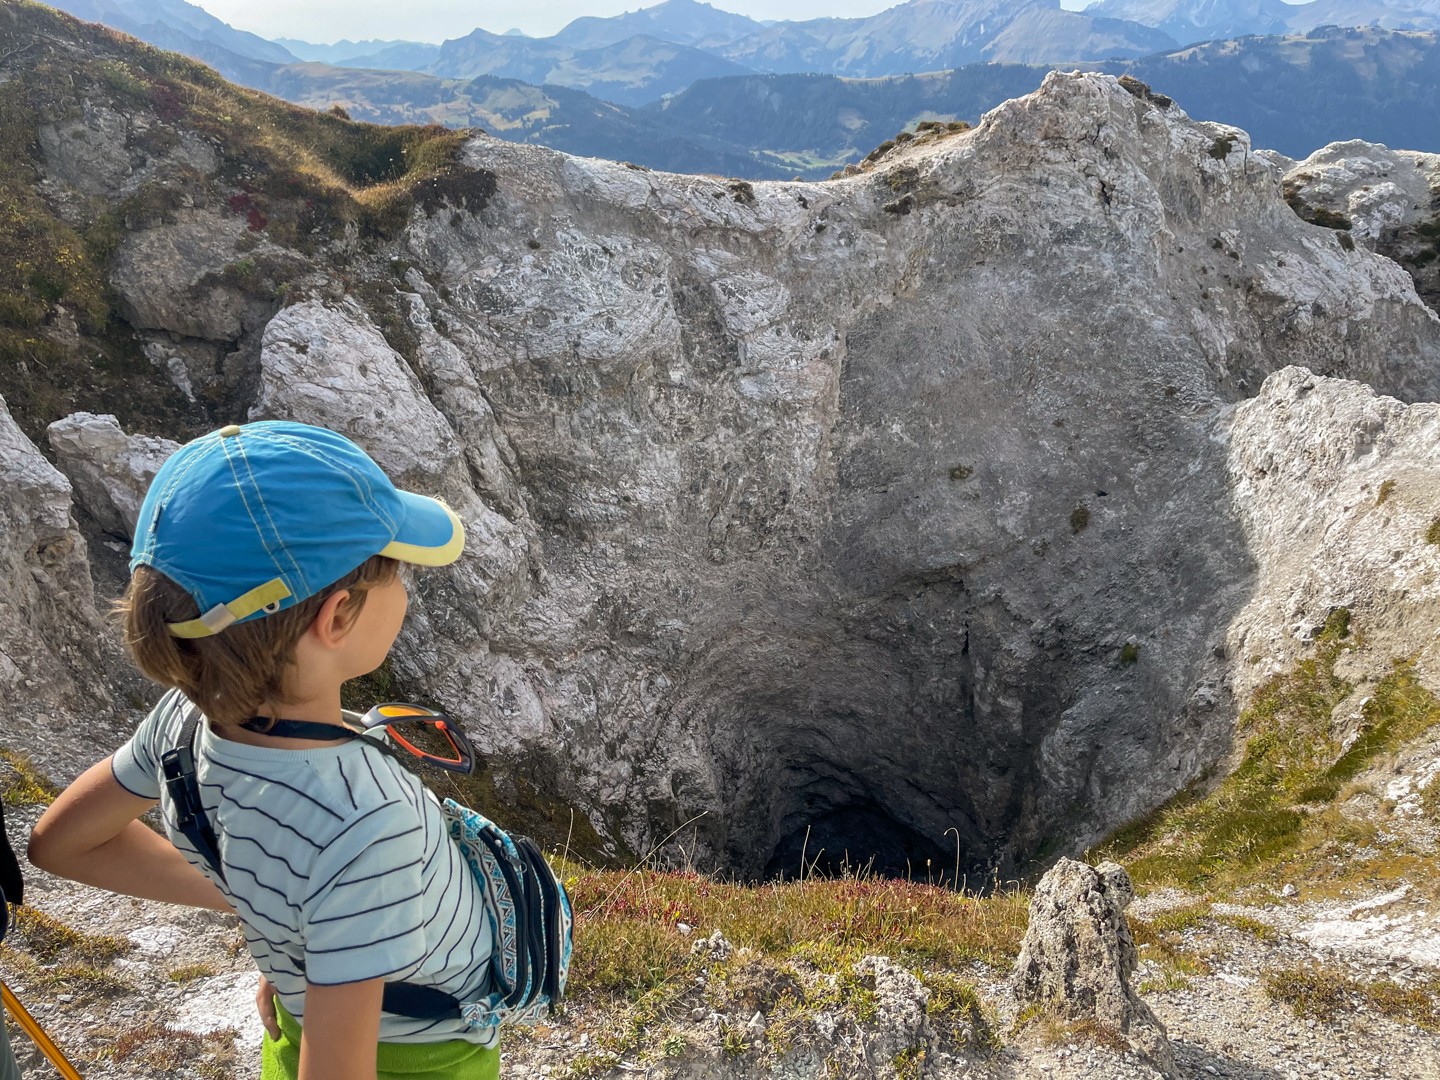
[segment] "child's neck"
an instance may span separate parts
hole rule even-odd
[[[328,692],[308,699],[289,701],[268,701],[257,710],[257,715],[265,718],[304,721],[342,727],[344,723],[338,686],[332,693]],[[300,750],[337,745],[347,742],[349,738],[338,738],[333,740],[281,738],[234,725],[213,727],[216,734],[228,740],[251,745]]]

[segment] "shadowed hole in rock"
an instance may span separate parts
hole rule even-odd
[[[808,877],[876,876],[900,878],[949,886],[954,886],[958,865],[962,885],[966,883],[968,867],[956,857],[956,849],[945,850],[914,829],[895,819],[876,801],[868,800],[835,807],[817,815],[804,825],[792,829],[781,838],[763,873],[767,879],[793,880]]]

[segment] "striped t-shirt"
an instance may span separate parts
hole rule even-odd
[[[410,773],[387,756],[355,742],[312,750],[260,747],[219,738],[202,722],[196,741],[196,770],[202,801],[215,833],[226,881],[220,882],[178,828],[160,764],[163,754],[178,744],[181,728],[194,706],[178,690],[166,694],[112,760],[116,781],[139,797],[160,800],[168,838],[234,903],[254,962],[275,988],[285,1008],[303,1024],[306,984],[331,985],[381,978],[436,987],[464,1000],[475,997],[486,982],[492,943],[476,882],[457,845],[449,838],[437,799]],[[417,1020],[382,1013],[380,1039],[387,1042],[424,1042],[461,1038],[485,1045],[494,1043],[499,1029],[473,1030],[459,1020]]]

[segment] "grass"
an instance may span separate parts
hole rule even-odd
[[[1130,918],[1128,922],[1141,959],[1154,962],[1157,970],[1140,982],[1138,989],[1140,993],[1176,991],[1186,987],[1192,978],[1208,975],[1213,971],[1208,960],[1185,943],[1185,933],[1203,926],[1211,917],[1210,904],[1198,903],[1161,912],[1148,919]]]
[[[155,1077],[182,1076],[205,1080],[230,1080],[239,1062],[235,1047],[236,1031],[227,1029],[198,1033],[178,1029],[159,1021],[147,1021],[133,1028],[116,1030],[105,1033],[106,1048],[95,1057],[96,1061],[124,1062],[133,1069],[142,1068],[146,1075]]]
[[[1341,803],[1348,784],[1366,767],[1440,723],[1440,702],[1418,682],[1411,662],[1400,660],[1373,688],[1349,743],[1331,715],[1354,688],[1334,671],[1340,656],[1360,644],[1350,631],[1348,610],[1339,609],[1328,618],[1310,657],[1260,687],[1239,721],[1243,750],[1237,768],[1210,790],[1202,783],[1180,794],[1166,807],[1116,834],[1103,851],[1126,863],[1136,883],[1175,885],[1194,890],[1261,882],[1280,873],[1298,876],[1323,874],[1335,857],[1366,845],[1375,835],[1374,825],[1346,814]]]
[[[55,917],[29,905],[14,908],[12,929],[24,943],[29,952],[38,960],[49,962],[63,957],[66,961],[95,966],[102,966],[130,951],[132,946],[128,940],[111,936],[87,934],[73,929]]]
[[[128,980],[108,970],[112,961],[130,951],[132,946],[128,940],[110,936],[89,934],[73,929],[54,916],[28,905],[12,908],[12,926],[4,944],[0,944],[0,967],[8,981],[22,984],[26,987],[100,998],[113,998],[134,992],[135,988]]]
[[[776,961],[803,960],[829,972],[841,971],[867,953],[880,952],[905,960],[952,968],[971,961],[1003,966],[1014,959],[1027,921],[1027,900],[1017,893],[975,898],[937,887],[881,878],[820,879],[746,886],[719,882],[693,873],[664,873],[651,870],[578,872],[572,865],[565,873],[577,914],[573,984],[631,998],[692,971],[691,940],[676,928],[682,922],[701,934],[719,928],[731,943]]]
[[[27,989],[40,989],[57,993],[70,993],[85,997],[104,998],[115,998],[135,993],[136,987],[127,980],[99,966],[81,963],[65,963],[43,964],[28,953],[21,951],[8,944],[0,944],[0,965],[6,973],[6,981]]]
[[[1297,1017],[1335,1023],[1341,1018],[1367,1009],[1400,1022],[1413,1024],[1427,1031],[1440,1032],[1440,977],[1434,976],[1407,986],[1385,980],[1359,979],[1323,964],[1268,973],[1262,983],[1270,999],[1288,1005]]]
[[[205,962],[198,962],[180,966],[167,972],[167,977],[171,982],[184,983],[198,979],[211,977],[217,974],[218,970],[213,964]]]
[[[0,748],[0,758],[9,767],[0,783],[0,799],[8,807],[39,806],[49,806],[59,794],[61,790],[41,773],[31,758],[23,752]]]
[[[466,165],[460,155],[469,133],[438,127],[394,127],[350,122],[228,84],[207,67],[24,0],[11,0],[0,28],[0,53],[7,55],[7,80],[0,88],[0,364],[8,373],[4,395],[21,428],[42,446],[46,424],[76,409],[115,413],[126,428],[187,436],[208,429],[227,403],[219,401],[190,402],[152,370],[108,285],[114,255],[128,232],[172,220],[180,206],[243,219],[249,238],[266,239],[308,258],[323,257],[334,271],[355,241],[372,248],[394,238],[413,212],[480,212],[496,192],[495,175]],[[37,129],[48,123],[64,133],[93,106],[144,119],[127,144],[132,153],[162,163],[179,142],[179,130],[190,130],[217,148],[221,164],[214,176],[176,165],[164,169],[124,201],[76,198],[63,220],[37,191],[41,171]],[[300,258],[276,265],[242,258],[221,281],[259,304],[276,305],[301,267]],[[79,345],[56,332],[62,306],[77,326]]]
[[[666,1047],[683,1054],[683,1034],[693,1011],[731,1017],[722,1034],[722,1048],[727,1054],[758,1053],[780,1058],[800,1047],[835,1037],[860,1038],[860,1027],[875,1020],[879,1008],[873,980],[858,964],[867,954],[886,954],[919,971],[930,992],[930,1013],[950,1043],[984,1051],[999,1042],[973,988],[944,969],[975,961],[1003,968],[1013,961],[1027,922],[1027,899],[1022,895],[966,896],[934,886],[877,878],[817,879],[746,886],[719,882],[694,873],[665,873],[642,867],[628,871],[587,869],[561,862],[577,915],[570,989],[619,1013],[588,1054],[571,1062],[566,1077],[590,1076],[629,1055],[656,1056]],[[733,947],[723,958],[694,945],[718,928]],[[763,1036],[746,1028],[744,1019],[760,1012],[767,1018]],[[823,1013],[842,1027],[822,1036],[815,1025]]]

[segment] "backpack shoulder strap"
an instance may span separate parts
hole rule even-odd
[[[182,728],[178,745],[165,753],[161,760],[165,784],[175,808],[177,828],[187,839],[221,881],[226,881],[218,853],[218,841],[201,801],[195,766],[194,745],[201,717],[197,709],[192,708]]]

